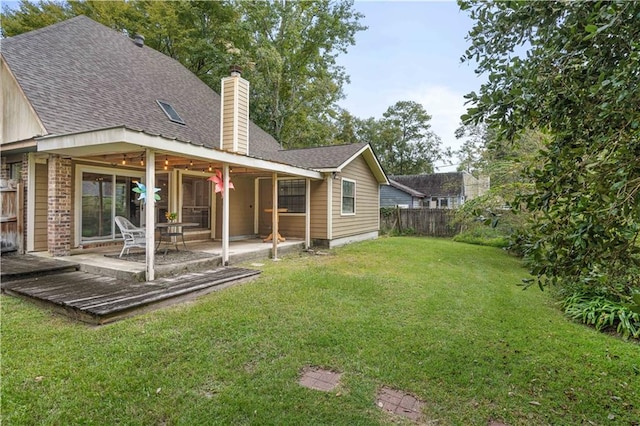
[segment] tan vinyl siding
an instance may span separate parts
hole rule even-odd
[[[258,232],[260,236],[266,237],[271,231],[271,213],[265,212],[265,209],[272,208],[272,179],[259,179],[259,191]]]
[[[225,79],[223,82],[223,102],[222,135],[222,149],[227,150],[233,150],[233,122],[232,118],[234,113],[234,85],[232,80]]]
[[[304,238],[305,234],[305,216],[300,214],[293,215],[281,214],[279,222],[279,232],[283,237],[288,238]]]
[[[223,101],[222,110],[222,149],[244,154],[248,154],[248,145],[249,105],[249,83],[244,79],[237,77],[229,77],[222,80],[222,97]]]
[[[311,181],[311,215],[310,219],[311,231],[311,239],[327,239],[327,183],[325,179],[321,181]]]
[[[48,230],[47,226],[48,204],[48,169],[46,164],[36,164],[35,167],[36,171],[35,186],[35,202],[34,251],[46,251],[48,248]]]
[[[230,216],[229,221],[229,230],[230,238],[251,235],[253,235],[254,203],[254,182],[252,178],[235,177],[232,175],[231,179],[234,185],[235,189],[230,190],[229,201]],[[216,194],[216,234],[217,238],[221,238],[222,234],[222,209],[223,201],[220,196],[220,194]]]
[[[338,178],[333,180],[333,201],[332,205],[333,209],[333,239],[338,238],[371,232],[379,230],[379,185],[366,162],[362,157],[358,157],[342,170]],[[342,215],[342,178],[347,178],[356,181],[355,215]]]
[[[249,118],[248,114],[249,110],[249,85],[247,81],[240,79],[238,85],[238,108],[237,112],[238,128],[237,150],[241,153],[248,154],[248,132]]]
[[[232,176],[235,189],[230,191],[230,237],[253,235],[254,205],[254,181],[250,178],[237,178]]]
[[[0,81],[3,82],[1,90],[0,103],[0,144],[3,143],[28,139],[45,133],[24,95],[7,68],[6,63],[2,59],[0,67]]]

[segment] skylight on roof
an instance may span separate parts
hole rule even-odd
[[[173,107],[172,105],[166,102],[158,100],[155,100],[170,120],[177,123],[182,124],[186,124],[177,112]]]

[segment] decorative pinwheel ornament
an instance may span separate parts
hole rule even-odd
[[[132,189],[133,192],[139,194],[138,200],[140,200],[144,203],[146,202],[147,196],[147,189],[145,185],[139,182],[135,182],[137,186],[137,187]],[[161,199],[159,194],[156,193],[160,191],[160,188],[154,188],[153,193],[154,198],[157,202]]]
[[[215,193],[221,193],[221,197],[224,197],[224,182],[223,178],[222,171],[216,168],[215,172],[216,173],[207,180],[209,180],[215,183],[214,189]],[[235,189],[233,184],[230,179],[229,182],[229,189]]]

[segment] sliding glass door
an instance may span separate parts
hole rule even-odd
[[[141,207],[136,195],[132,190],[136,185],[136,181],[142,181],[141,176],[131,176],[86,170],[81,172],[81,207],[80,216],[82,241],[88,241],[113,239],[119,232],[114,222],[115,216],[124,216],[137,226],[141,224]]]

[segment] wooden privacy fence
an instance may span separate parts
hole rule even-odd
[[[420,208],[416,209],[388,208],[383,208],[380,213],[381,227],[381,231],[389,233],[393,232],[438,237],[451,237],[457,234],[460,230],[460,224],[455,223],[455,210],[445,209],[436,209]]]

